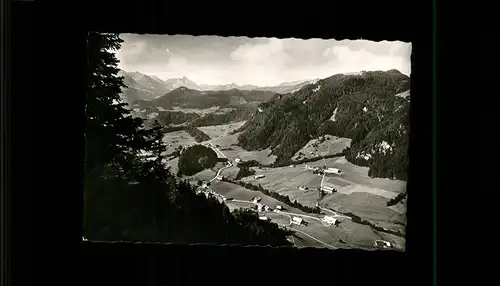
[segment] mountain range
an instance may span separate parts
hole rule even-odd
[[[246,85],[240,86],[234,83],[221,85],[216,85],[198,84],[186,77],[163,80],[155,76],[148,75],[138,72],[128,72],[121,69],[118,75],[124,77],[124,82],[127,87],[122,90],[122,97],[126,103],[131,104],[138,100],[149,101],[160,97],[183,86],[189,90],[202,91],[227,91],[231,90],[252,91],[265,91],[277,93],[287,93],[296,91],[308,84],[316,82],[318,80],[307,80],[283,83],[276,86],[271,86],[261,87],[254,85]]]

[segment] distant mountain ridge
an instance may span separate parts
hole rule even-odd
[[[205,109],[217,106],[221,108],[230,107],[238,107],[254,103],[255,106],[260,103],[268,101],[277,94],[271,91],[247,90],[242,90],[236,89],[213,91],[202,91],[191,89],[182,86],[169,92],[162,96],[146,102],[142,102],[142,104],[158,108],[167,109],[171,109],[175,107],[197,109]]]
[[[235,89],[243,91],[268,91],[278,93],[287,93],[294,92],[307,85],[316,81],[317,80],[307,80],[290,82],[286,82],[276,86],[261,87],[254,85],[244,85],[240,86],[234,83],[219,85],[198,84],[186,77],[163,80],[155,76],[147,75],[136,71],[134,72],[129,72],[122,70],[117,75],[124,77],[124,82],[127,87],[122,90],[122,97],[126,103],[131,104],[138,100],[145,101],[153,100],[162,96],[181,87],[184,87],[191,90],[202,91],[227,91]]]

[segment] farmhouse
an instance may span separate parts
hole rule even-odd
[[[258,218],[261,220],[267,221],[269,219],[265,216],[262,216]]]
[[[321,187],[321,190],[327,193],[332,193],[336,190],[332,187],[326,186],[322,186],[324,187]]]
[[[261,175],[263,174],[254,176],[254,179],[260,179],[265,177],[265,175]]]
[[[330,216],[324,216],[322,220],[326,223],[333,225],[335,225],[337,221],[336,219]]]
[[[324,173],[329,174],[342,175],[342,171],[340,169],[334,168],[328,168],[324,170]]]
[[[298,217],[293,217],[292,219],[292,223],[298,225],[302,225],[303,221],[303,219]]]
[[[277,205],[276,208],[278,210],[282,210],[282,207],[279,205]]]
[[[236,163],[240,163],[241,161],[241,159],[240,158],[236,158],[235,161]]]

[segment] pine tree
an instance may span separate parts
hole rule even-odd
[[[145,146],[144,136],[146,132],[142,126],[142,119],[130,117],[130,111],[125,108],[126,104],[121,102],[120,96],[121,90],[124,86],[122,77],[116,76],[119,70],[117,67],[118,61],[114,53],[123,41],[115,34],[108,34],[90,33],[88,39],[88,64],[86,109],[86,126],[85,131],[86,153],[85,167],[86,183],[91,183],[101,176],[103,169],[109,164],[115,165],[117,170],[123,172],[125,168],[117,167],[127,162],[131,162],[137,151]]]

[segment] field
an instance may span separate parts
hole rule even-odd
[[[256,185],[261,184],[263,188],[280,193],[280,194],[289,196],[291,201],[296,200],[307,206],[313,207],[317,201],[319,193],[316,189],[320,184],[321,180],[320,176],[313,174],[311,170],[306,170],[303,165],[298,165],[293,168],[289,167],[269,168],[264,168],[252,167],[256,171],[255,175],[262,174],[266,176],[260,179],[256,179],[252,176],[243,178],[242,181]],[[308,191],[299,190],[299,186],[303,186],[301,185],[309,187]]]
[[[205,109],[196,109],[188,108],[172,107],[172,110],[175,111],[180,111],[186,113],[196,113],[200,115],[204,115],[209,113],[213,113],[217,111],[218,111],[219,107],[217,106],[215,107],[213,107]]]
[[[244,161],[255,160],[259,162],[264,165],[271,164],[276,160],[276,155],[271,155],[271,151],[269,148],[264,150],[258,151],[247,151],[238,146],[234,145],[239,141],[237,140],[239,133],[235,134],[213,139],[208,141],[216,146],[230,159],[234,161],[237,157]]]
[[[355,193],[348,195],[334,193],[332,194],[326,195],[320,203],[324,207],[343,213],[349,212],[361,217],[361,218],[381,227],[384,227],[391,230],[404,232],[404,224],[406,224],[406,215],[398,213],[390,209],[386,204],[387,200],[379,196],[367,193]]]
[[[338,177],[334,176],[328,177],[328,181],[333,183],[338,182],[347,182],[349,185],[356,184],[362,185],[373,188],[393,192],[395,197],[399,193],[406,191],[406,182],[384,178],[370,178],[368,175],[368,168],[355,165],[349,162],[343,157],[338,158],[331,158],[314,162],[310,165],[317,166],[325,166],[325,162],[328,167],[338,168],[342,170],[344,174],[342,177]]]
[[[316,138],[311,140],[300,150],[292,157],[292,160],[297,160],[301,159],[312,158],[320,156],[332,155],[340,153],[346,148],[349,147],[352,140],[348,138],[342,138],[330,135],[325,135],[320,139]]]
[[[194,183],[198,181],[198,180],[205,181],[210,181],[216,174],[215,167],[214,170],[210,169],[207,169],[197,173],[195,175],[187,177]]]
[[[355,223],[347,219],[342,220],[337,226],[326,226],[320,221],[306,218],[307,226],[299,226],[293,225],[291,226],[292,230],[298,230],[295,235],[302,239],[304,246],[325,248],[326,244],[338,248],[373,248],[373,241],[382,238],[378,233],[367,226]],[[298,231],[306,232],[308,235],[304,234]],[[310,236],[314,237],[315,239],[311,238]]]
[[[401,181],[368,177],[368,168],[354,165],[346,161],[344,157],[336,157],[308,163],[308,165],[322,167],[333,167],[341,169],[345,173],[341,176],[326,175],[322,184],[334,187],[338,192],[324,195],[322,199],[317,188],[321,185],[322,177],[307,169],[305,164],[274,168],[252,167],[256,175],[263,174],[265,178],[255,179],[253,175],[242,179],[242,181],[253,184],[289,197],[291,201],[296,201],[305,206],[315,207],[317,202],[321,207],[330,209],[340,213],[352,213],[377,226],[404,233],[406,224],[405,207],[406,200],[394,206],[388,207],[387,202],[401,192],[405,191],[406,183]],[[404,238],[374,230],[370,226],[357,223],[345,218],[338,218],[339,224],[335,226],[325,225],[319,218],[331,214],[325,211],[321,214],[310,214],[286,205],[279,201],[258,191],[253,191],[229,182],[214,181],[210,188],[219,194],[235,200],[225,202],[231,210],[254,207],[249,201],[256,196],[262,197],[261,204],[274,208],[279,205],[285,208],[284,212],[278,213],[270,212],[258,214],[267,217],[277,224],[298,230],[293,235],[296,246],[321,247],[328,245],[341,248],[354,248],[373,249],[373,241],[379,239],[390,241],[399,248],[404,248],[405,242]],[[236,124],[202,127],[198,128],[212,138],[209,142],[216,146],[232,161],[239,157],[242,161],[255,160],[263,164],[269,164],[275,161],[275,156],[269,156],[271,150],[247,151],[236,145],[238,134],[227,135],[244,124],[241,122]],[[325,155],[341,152],[350,141],[331,136],[325,139],[318,147],[312,147],[315,141],[301,150],[315,149],[313,156]],[[164,138],[170,142],[172,150],[180,145],[185,146],[195,143],[193,138],[184,131],[170,133]],[[210,170],[204,170],[188,178],[193,183],[211,180],[223,165],[219,164]],[[221,174],[233,180],[240,169],[235,166],[223,170]],[[307,224],[302,226],[290,225],[291,216],[300,216]],[[177,170],[177,158],[169,162],[173,171]],[[298,186],[307,186],[309,190],[300,190]],[[326,144],[333,144],[329,151]]]
[[[357,166],[347,162],[343,157],[338,157],[309,163],[314,166],[322,166],[326,163],[330,167],[336,167],[342,169],[344,176],[338,177],[333,175],[325,176],[324,185],[332,186],[339,191],[333,194],[327,194],[319,202],[321,206],[343,213],[350,212],[376,225],[387,229],[404,233],[406,224],[405,205],[399,204],[390,208],[385,204],[400,192],[405,190],[406,182],[384,179],[369,178],[367,168]],[[311,170],[306,170],[303,164],[292,167],[264,168],[253,167],[257,174],[266,175],[261,179],[255,179],[252,175],[241,180],[255,185],[261,184],[263,188],[288,196],[292,201],[296,200],[303,205],[314,207],[319,198],[317,188],[321,183],[321,176],[313,174]],[[371,231],[365,231],[369,238],[375,237],[370,227],[354,224],[357,228],[367,228]],[[306,186],[310,189],[306,191],[299,190],[298,186]],[[346,241],[353,242],[353,238],[349,237]],[[357,244],[365,245],[366,241],[362,241]]]
[[[253,197],[257,196],[263,198],[260,202],[261,204],[266,205],[274,209],[278,205],[285,207],[287,212],[291,212],[300,214],[309,215],[301,210],[288,206],[277,200],[258,191],[254,191],[246,189],[243,187],[227,182],[217,181],[212,184],[211,188],[219,194],[223,195],[229,198],[230,197],[236,200],[246,201],[250,201]]]
[[[272,151],[270,149],[266,149],[261,151],[247,151],[238,146],[231,146],[229,147],[223,147],[224,149],[223,153],[231,160],[235,160],[236,158],[240,158],[241,160],[246,161],[255,160],[264,165],[271,164],[276,160],[276,155],[270,155]]]
[[[245,122],[246,121],[241,121],[243,122],[238,122],[229,124],[210,126],[198,127],[198,129],[206,134],[210,137],[212,138],[216,138],[221,136],[226,135],[241,127]]]
[[[170,132],[166,134],[165,135],[163,139],[163,140],[167,146],[167,154],[171,153],[177,148],[180,146],[185,147],[196,143],[195,139],[185,131],[176,131],[174,132]]]

